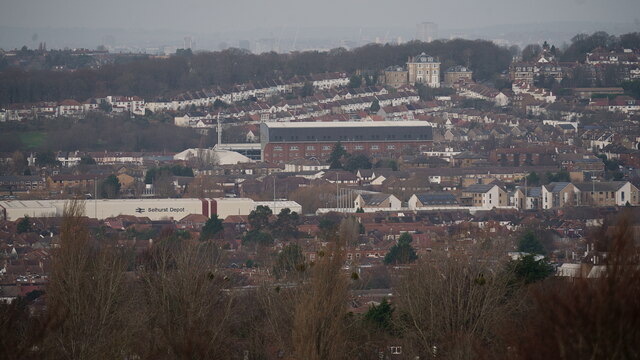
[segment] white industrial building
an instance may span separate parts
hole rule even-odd
[[[277,214],[281,209],[288,208],[298,213],[302,211],[301,205],[293,201],[279,201],[257,202],[248,198],[219,198],[207,199],[179,198],[177,199],[115,199],[85,200],[85,215],[91,218],[104,219],[120,215],[130,215],[142,217],[147,217],[152,220],[174,219],[178,220],[190,214],[201,214],[209,217],[214,214],[223,219],[231,215],[247,215],[259,205],[269,206]],[[64,207],[68,200],[22,200],[0,201],[0,219],[13,221],[25,216],[36,217],[58,217],[63,215]]]
[[[240,163],[249,163],[253,161],[246,156],[234,151],[219,149],[204,149],[196,148],[194,149],[188,149],[174,155],[174,160],[179,160],[186,161],[198,158],[206,163],[221,165],[234,165]],[[258,144],[253,146],[260,146]]]

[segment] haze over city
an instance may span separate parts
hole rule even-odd
[[[218,2],[191,0],[179,2],[165,0],[159,1],[137,1],[116,0],[107,2],[95,1],[54,1],[40,0],[12,1],[2,0],[0,16],[0,47],[11,48],[31,45],[33,35],[55,47],[94,47],[101,44],[122,45],[142,49],[146,47],[172,44],[178,46],[184,36],[192,37],[200,49],[216,50],[222,47],[237,46],[239,40],[255,40],[261,38],[273,38],[282,45],[277,49],[282,51],[337,47],[346,44],[361,45],[368,42],[407,41],[415,38],[415,25],[427,21],[438,23],[440,38],[452,37],[497,39],[512,43],[524,43],[533,39],[523,33],[543,34],[553,40],[568,42],[571,34],[604,30],[614,34],[632,31],[639,29],[640,2],[632,0],[599,1],[589,0],[572,0],[562,1],[542,0],[537,2],[497,0],[482,1],[464,0],[446,2],[406,0],[397,1],[361,0],[341,1],[247,0],[228,2]]]

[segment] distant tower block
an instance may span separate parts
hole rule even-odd
[[[192,49],[193,45],[193,41],[191,37],[189,36],[185,37],[184,36],[183,49]]]
[[[430,42],[437,38],[438,27],[436,23],[429,22],[418,23],[416,29],[416,40],[424,42]]]

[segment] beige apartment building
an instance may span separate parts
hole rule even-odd
[[[575,184],[576,194],[578,201],[578,205],[589,206],[624,206],[628,204],[634,206],[639,205],[639,190],[631,183],[627,181],[610,181],[606,182],[587,182]]]
[[[398,88],[404,85],[408,84],[408,70],[401,66],[390,66],[384,70],[384,79],[385,85],[393,87]]]
[[[465,66],[459,65],[447,69],[444,73],[444,86],[450,87],[457,83],[462,81],[466,83],[472,81],[473,72]]]
[[[440,87],[440,61],[435,57],[423,53],[417,56],[409,58],[407,63],[408,77],[409,84],[423,84],[435,88]]]

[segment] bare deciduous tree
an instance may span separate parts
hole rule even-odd
[[[604,265],[606,269],[599,278],[549,279],[533,290],[533,308],[522,321],[526,326],[516,323],[512,328],[517,329],[519,336],[512,336],[510,341],[514,352],[510,358],[523,359],[547,359],[552,357],[558,359],[636,359],[640,357],[640,270],[640,251],[633,241],[633,228],[630,224],[631,218],[624,218],[612,228],[613,236],[607,236],[604,231],[597,236],[604,243],[609,243],[608,254]]]
[[[300,298],[295,309],[293,332],[292,339],[296,357],[300,359],[317,360],[340,359],[346,356],[347,347],[345,323],[346,307],[348,295],[346,275],[341,272],[344,261],[344,255],[342,246],[339,241],[330,242],[326,249],[313,268],[311,281],[303,286]]]
[[[336,207],[336,189],[334,185],[328,184],[323,185],[314,185],[306,187],[300,187],[289,195],[290,199],[295,201],[301,204],[304,214],[314,213],[318,208],[329,207]]]
[[[465,359],[479,357],[475,352],[477,347],[486,347],[498,340],[497,331],[502,319],[510,314],[511,306],[507,300],[509,289],[509,275],[499,272],[504,265],[470,259],[463,255],[446,256],[441,254],[429,261],[422,259],[415,268],[408,270],[398,287],[398,307],[401,313],[400,324],[404,329],[409,351],[421,357],[427,358],[437,354],[438,358],[453,359]]]
[[[344,240],[346,244],[351,246],[359,244],[360,224],[356,218],[352,216],[348,216],[341,221],[339,228],[339,233],[340,237]]]
[[[189,242],[173,245],[174,239],[163,239],[151,252],[140,274],[144,291],[147,336],[145,345],[141,352],[144,358],[163,359],[229,359],[234,348],[229,329],[237,310],[233,309],[235,302],[231,292],[227,290],[227,278],[216,268],[220,257],[218,249],[211,243],[197,244]]]
[[[125,275],[127,267],[126,257],[113,247],[91,241],[84,216],[84,202],[77,200],[69,201],[65,206],[61,231],[61,246],[53,255],[53,267],[50,281],[47,290],[47,307],[50,327],[44,345],[47,353],[54,358],[79,359],[115,359],[127,354],[130,341],[129,323],[130,305],[129,291]]]
[[[176,195],[175,187],[173,181],[173,176],[168,170],[163,170],[153,182],[154,190],[156,196],[161,197],[172,197]]]

